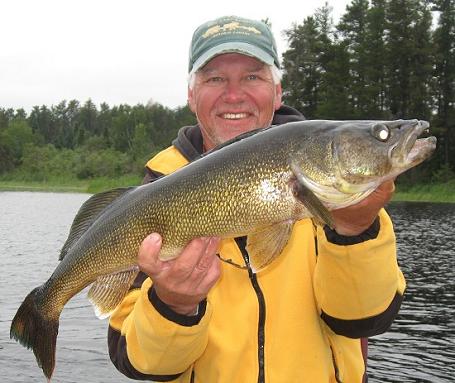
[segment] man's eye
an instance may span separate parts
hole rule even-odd
[[[256,80],[260,78],[256,75],[254,74],[253,74],[249,75],[247,77],[248,80]]]
[[[222,82],[224,79],[222,77],[218,76],[213,76],[215,77],[211,77],[207,79],[207,82],[211,83],[215,83]]]

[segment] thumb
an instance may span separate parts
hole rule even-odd
[[[162,239],[160,235],[156,233],[152,233],[145,238],[141,244],[139,250],[137,258],[138,265],[140,269],[149,275],[157,268],[157,264],[162,262],[158,258],[160,251],[162,243]]]

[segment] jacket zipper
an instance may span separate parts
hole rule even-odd
[[[248,268],[249,277],[258,300],[259,313],[258,326],[258,383],[265,383],[265,329],[266,309],[264,296],[259,284],[257,278],[256,274],[252,272],[249,262],[249,256],[246,250],[246,237],[242,237],[240,238],[236,238],[237,245],[241,251],[243,257]]]

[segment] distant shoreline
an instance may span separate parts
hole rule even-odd
[[[0,191],[29,191],[54,192],[85,193],[94,194],[106,190],[118,187],[132,186],[141,184],[141,177],[135,176],[129,176],[116,179],[99,178],[90,180],[76,180],[69,182],[61,182],[57,181],[45,182],[31,182],[8,180],[0,180]],[[432,202],[455,203],[455,179],[443,184],[433,184],[417,185],[409,187],[398,185],[392,202],[399,202],[403,201],[410,202]]]

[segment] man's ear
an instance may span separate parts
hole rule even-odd
[[[282,103],[282,90],[281,83],[280,83],[275,86],[275,90],[276,94],[275,95],[275,106],[274,104],[275,110],[277,110],[281,107]]]
[[[190,109],[193,113],[196,113],[196,102],[194,98],[194,91],[189,86],[188,89],[188,93],[187,91],[188,97],[188,101],[187,99],[188,105]]]

